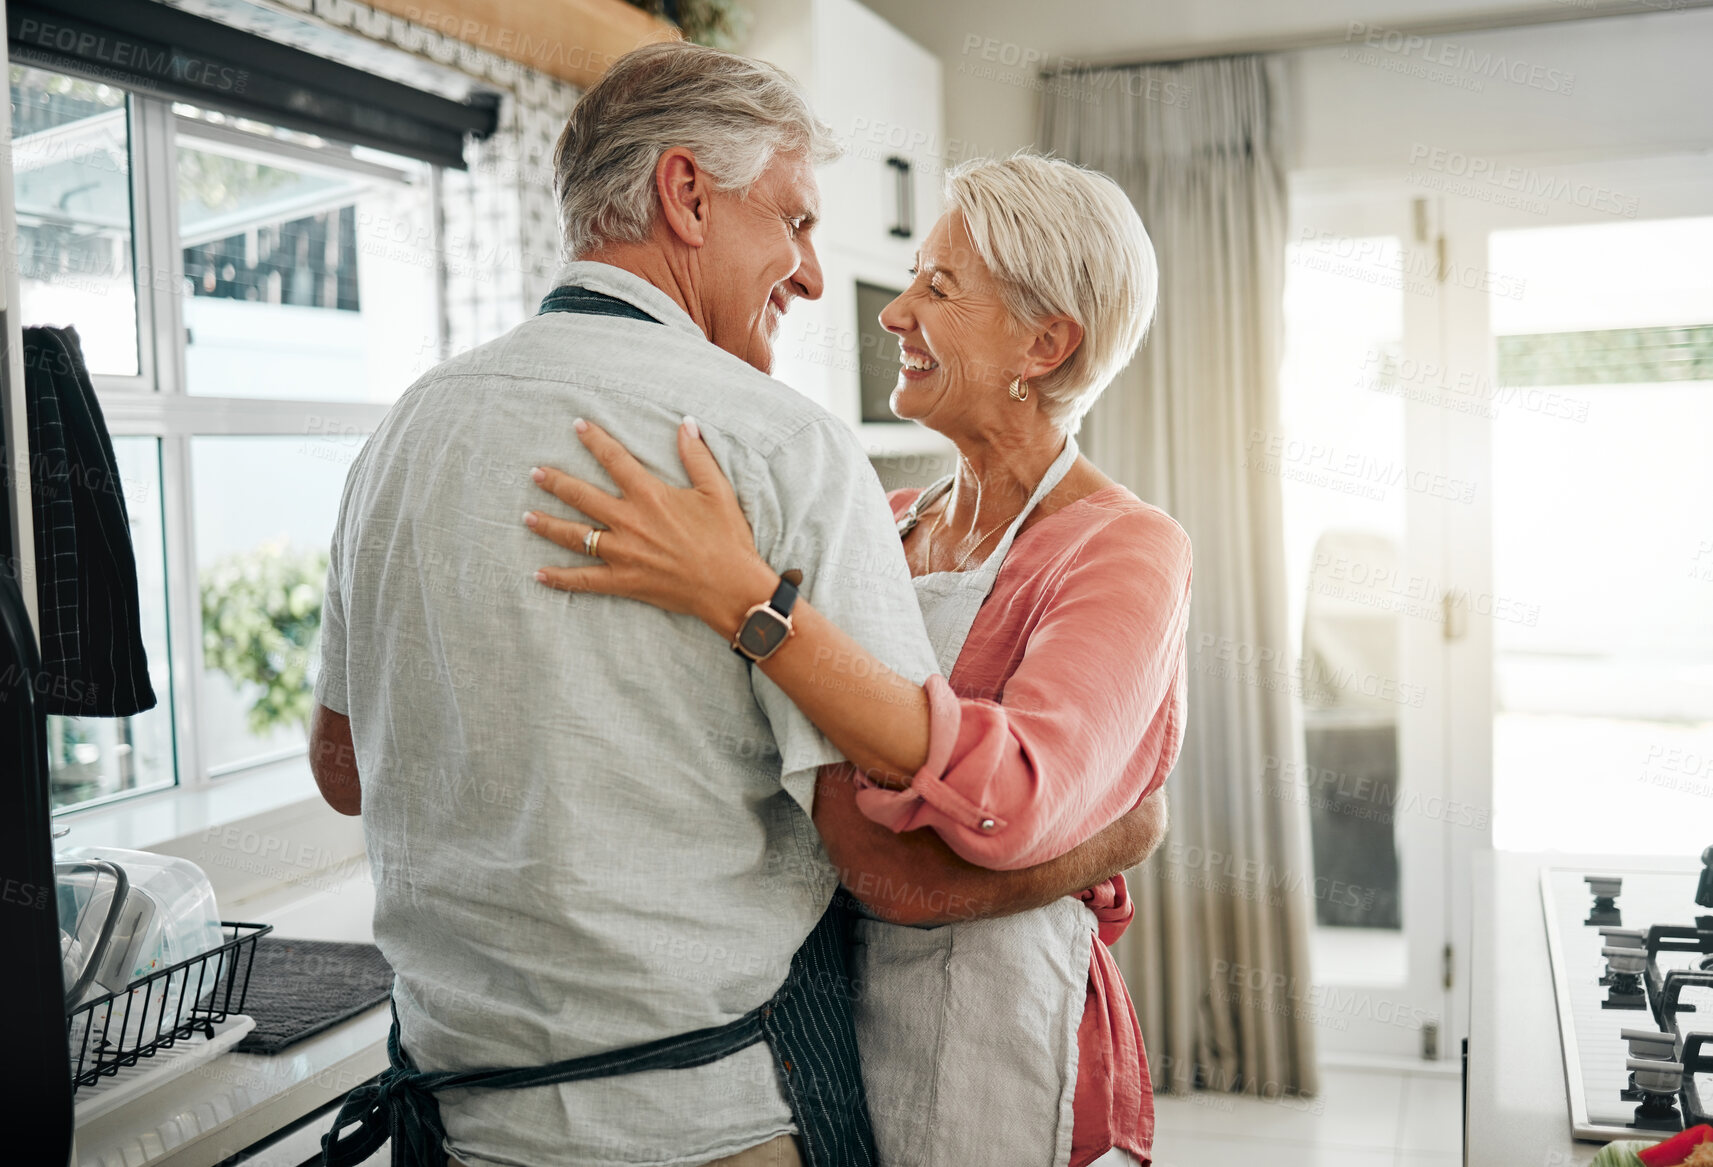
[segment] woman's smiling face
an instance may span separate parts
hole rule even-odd
[[[1021,329],[1005,307],[997,281],[973,245],[961,214],[954,210],[939,218],[919,251],[911,285],[880,313],[881,324],[900,339],[901,369],[889,403],[897,417],[917,421],[942,432],[982,428],[980,418],[1009,404],[1016,407],[1005,390],[1026,362],[1031,337]]]

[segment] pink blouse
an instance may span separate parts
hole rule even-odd
[[[963,859],[991,869],[1021,869],[1060,856],[1104,829],[1163,784],[1179,753],[1184,718],[1191,553],[1187,536],[1168,515],[1115,484],[1071,503],[1018,535],[948,679],[929,677],[931,728],[928,760],[907,790],[893,791],[859,779],[858,806],[867,817],[897,832],[932,827]],[[1098,917],[1101,945],[1095,946],[1079,1043],[1071,1167],[1083,1167],[1116,1145],[1147,1161],[1153,1133],[1151,1086],[1133,1006],[1107,946],[1121,935],[1135,912],[1121,876],[1081,893]],[[919,492],[910,489],[889,496],[895,514],[902,514]]]

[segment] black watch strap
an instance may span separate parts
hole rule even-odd
[[[794,581],[786,577],[797,572],[782,574],[779,584],[767,605],[782,616],[789,617],[798,598],[799,593]]]

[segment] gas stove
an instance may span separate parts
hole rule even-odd
[[[1541,871],[1541,889],[1574,1137],[1595,1140],[1660,1137],[1713,1120],[1713,849],[1703,852],[1701,872],[1616,871],[1546,868]]]

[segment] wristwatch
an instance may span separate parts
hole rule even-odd
[[[779,649],[793,632],[791,612],[798,597],[797,585],[801,580],[801,571],[793,570],[782,574],[778,586],[770,599],[749,609],[731,645],[733,651],[753,662],[764,661]]]

